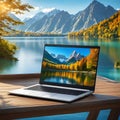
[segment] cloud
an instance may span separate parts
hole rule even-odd
[[[120,10],[120,8],[117,8],[117,10]]]
[[[41,10],[42,12],[47,13],[55,9],[56,8],[45,8]]]
[[[40,7],[34,7],[34,9],[32,10],[36,11],[40,10]]]
[[[26,18],[31,18],[41,10],[41,7],[35,6],[34,5],[34,9],[31,9],[30,12],[26,11],[25,10],[24,14],[17,14],[16,16],[22,20],[24,20]]]
[[[16,15],[19,19],[24,20],[26,18],[31,18],[36,14],[41,11],[42,12],[47,13],[55,9],[56,8],[44,8],[41,6],[42,7],[34,6],[34,9],[31,9],[30,12],[26,12],[28,11],[24,12],[24,14],[18,14]]]

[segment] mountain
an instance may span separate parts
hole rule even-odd
[[[44,17],[45,13],[41,12],[38,13],[34,16],[31,18],[24,21],[24,25],[21,25],[15,28],[18,30],[25,31],[29,31],[29,27],[43,17]]]
[[[107,18],[108,18],[113,15],[116,11],[115,9],[110,6],[105,7],[104,5],[99,2],[95,0],[84,10],[79,12],[74,16],[73,21],[73,27],[71,31],[78,31],[78,30],[87,28],[91,26],[92,25],[96,24],[101,21]]]
[[[69,58],[66,58],[66,56],[61,54],[56,55],[52,53],[51,54],[49,53],[45,50],[44,55],[44,60],[50,63],[52,63],[57,64],[55,63],[60,64],[68,64],[75,63],[77,61],[81,60],[81,59],[85,57],[79,54],[81,53],[78,53],[74,50],[71,54]]]
[[[33,24],[29,27],[28,31],[35,32],[46,32],[61,33],[66,33],[70,28],[69,24],[71,19],[71,16],[68,12],[64,11],[59,11],[58,13],[50,16],[49,15],[45,15],[44,17]]]
[[[22,21],[25,22],[29,20],[31,18],[27,17]]]
[[[56,56],[56,55],[52,53],[50,54],[54,59]]]
[[[66,63],[69,64],[77,62],[76,61],[75,57],[71,57],[67,59]]]
[[[98,60],[99,50],[94,48],[95,49],[91,48],[90,51],[90,53],[88,55],[81,59],[77,61],[75,59],[76,56],[78,56],[78,53],[75,51],[72,52],[71,55],[72,56],[71,59],[68,60],[70,60],[69,63],[56,64],[55,61],[54,63],[55,57],[54,59],[52,58],[51,60],[51,56],[46,50],[45,53],[46,54],[48,58],[44,58],[43,65],[44,70],[46,69],[50,69],[52,72],[52,70],[56,70],[56,71],[60,70],[61,73],[63,69],[64,73],[65,71],[69,72],[67,71],[75,71],[73,72],[77,71],[86,73],[90,72],[88,73],[92,72],[92,75],[96,73],[97,62]],[[55,75],[58,76],[58,73]],[[51,54],[55,56],[57,55]]]
[[[60,64],[61,62],[55,58],[53,58],[45,49],[44,54],[44,60],[48,62]]]
[[[61,63],[65,63],[67,59],[64,55],[57,55],[56,59],[58,59]]]
[[[120,37],[120,11],[118,11],[118,12],[114,14],[114,15],[107,19],[102,21],[97,24],[92,26],[85,30],[81,30],[77,32],[69,33],[70,38],[72,36],[80,37],[89,38],[116,38]]]
[[[79,52],[76,56],[76,60],[79,60],[83,58],[85,56],[80,55],[80,54]]]
[[[55,15],[61,11],[57,9],[55,9],[47,13],[48,18],[49,17],[53,15]]]
[[[42,12],[38,12],[36,15],[29,19],[25,21],[24,25],[18,26],[20,27],[16,27],[17,30],[26,31],[32,32],[36,32],[36,30],[39,24],[37,26],[38,21],[40,21],[41,20],[42,21],[41,19],[45,16],[49,18],[51,16],[58,13],[60,11],[56,9],[55,9],[50,12],[46,13]],[[44,22],[40,23],[43,24],[43,23]],[[45,23],[44,19],[43,20]]]
[[[11,13],[8,15],[15,20],[20,21],[21,21],[18,17]]]
[[[45,13],[40,12],[37,14],[32,18],[26,21],[25,20],[25,25],[18,27],[19,30],[33,32],[43,32],[60,33],[66,33],[74,31],[76,31],[90,27],[92,25],[96,24],[101,21],[108,18],[113,15],[116,11],[113,7],[109,6],[105,6],[99,2],[95,0],[93,0],[93,1],[87,8],[82,11],[79,11],[77,14],[73,15],[68,13],[67,11],[54,9],[54,10],[50,12],[45,14]]]
[[[81,53],[78,53],[74,50],[70,56],[66,61],[67,64],[75,63],[77,61],[82,59],[83,58],[85,57],[79,54]]]
[[[56,56],[55,54],[51,53],[50,55],[54,58],[55,58],[61,62],[62,63],[66,63],[64,62],[68,59],[63,55],[59,54]]]
[[[18,21],[22,22],[17,16],[12,13],[10,13],[9,16],[15,20]],[[17,26],[21,26],[19,25],[15,26],[11,24],[10,25],[11,28],[16,29]]]

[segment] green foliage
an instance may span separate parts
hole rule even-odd
[[[120,37],[120,11],[119,11],[116,13],[108,19],[102,21],[97,24],[92,26],[87,29],[78,31],[79,32],[72,32],[67,35],[70,37],[80,37],[88,39],[91,38],[116,38]]]
[[[17,48],[15,44],[7,42],[9,41],[2,39],[0,41],[0,58],[11,59],[18,60],[12,56],[14,55]]]
[[[115,62],[114,67],[115,68],[119,69],[118,68],[120,69],[120,61],[116,61],[118,62]]]

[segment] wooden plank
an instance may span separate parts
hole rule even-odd
[[[87,119],[88,120],[97,120],[100,110],[93,110],[91,111],[90,111],[88,116]]]
[[[22,79],[29,78],[40,78],[40,74],[38,73],[35,73],[31,74],[14,74],[10,75],[12,74],[0,75],[0,80],[3,79],[12,79],[12,80],[16,79],[20,79],[24,78]]]
[[[95,95],[97,94],[93,95],[92,95],[83,99],[70,104],[65,103],[55,102],[44,100],[40,100],[40,103],[39,103],[35,105],[34,102],[35,104],[34,98],[31,102],[33,103],[31,105],[27,105],[26,103],[23,103],[19,106],[20,105],[14,106],[8,107],[8,105],[6,109],[1,109],[0,114],[0,118],[2,119],[6,117],[13,119],[24,117],[28,117],[43,116],[48,115],[63,114],[79,112],[92,111],[96,110],[97,109],[101,109],[120,108],[120,99],[117,97],[101,95]],[[30,102],[29,100],[26,102]],[[26,104],[25,107],[24,104]],[[6,115],[7,113],[7,117]],[[19,104],[19,101],[18,102]]]
[[[99,78],[97,78],[96,89],[95,94],[77,101],[70,104],[59,102],[47,100],[38,99],[25,97],[10,95],[9,96],[8,91],[19,88],[31,85],[36,84],[39,82],[39,78],[38,76],[31,78],[27,78],[22,75],[22,76],[23,77],[19,76],[19,79],[15,77],[11,76],[12,79],[7,78],[5,79],[0,78],[0,120],[5,119],[7,120],[7,118],[14,119],[24,117],[30,117],[47,115],[72,113],[76,112],[93,111],[103,109],[110,109],[108,108],[116,109],[120,109],[120,97],[106,96],[105,94],[107,94],[116,96],[120,96],[119,94],[120,88],[120,84],[118,83],[113,83],[102,80]],[[99,95],[96,93],[104,94],[104,95]],[[110,84],[113,87],[109,87]],[[97,111],[96,114],[97,116]],[[7,113],[7,117],[6,115]]]
[[[108,118],[108,120],[118,120],[118,119],[120,116],[120,108],[116,109],[112,109]]]
[[[14,105],[12,106],[22,104],[22,102],[23,100],[24,102],[24,106],[26,103],[26,105],[30,105],[32,100],[34,100],[33,98],[21,97],[8,95],[8,91],[19,88],[26,86],[27,86],[38,83],[39,82],[39,78],[34,78],[36,79],[21,79],[17,80],[19,79],[15,80],[1,80],[0,85],[0,89],[1,93],[0,91],[0,96],[2,100],[2,102],[4,105],[5,106]],[[37,104],[38,102],[38,105],[41,101],[39,99],[35,99],[35,103]],[[28,103],[29,102],[25,102],[26,101],[31,101]]]

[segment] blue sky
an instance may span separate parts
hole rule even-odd
[[[67,57],[68,59],[74,50],[78,53],[80,53],[80,55],[82,55],[87,56],[90,52],[90,48],[72,48],[58,47],[46,46],[45,48],[46,52],[47,50],[49,54],[53,53],[54,54],[57,56],[58,55],[63,55]]]
[[[48,12],[56,8],[57,9],[63,10],[67,11],[72,14],[76,14],[77,12],[85,9],[93,0],[22,0],[23,3],[28,3],[33,6],[34,6],[35,9],[31,10],[32,11],[28,13],[27,11],[24,15],[19,15],[20,18],[23,19],[26,17],[32,17],[37,13],[41,11],[46,12]],[[119,8],[120,10],[120,0],[96,0],[100,2],[106,6],[110,5],[114,7],[114,8],[118,10]]]

